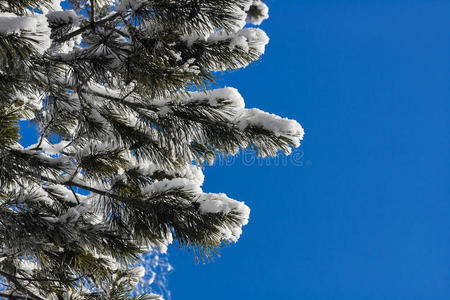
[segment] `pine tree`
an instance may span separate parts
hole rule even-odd
[[[249,208],[243,203],[229,198],[224,194],[204,193],[201,188],[203,180],[202,167],[221,156],[251,150],[259,156],[273,156],[299,146],[303,131],[299,123],[254,109],[247,109],[238,91],[232,88],[212,89],[220,71],[239,69],[260,58],[269,39],[262,30],[245,24],[259,25],[267,16],[267,6],[259,0],[70,0],[61,7],[59,0],[0,0],[0,275],[3,285],[0,296],[6,299],[160,299],[149,292],[134,297],[132,291],[144,271],[135,265],[142,254],[156,247],[163,250],[174,240],[180,247],[191,249],[199,259],[208,260],[223,246],[237,241],[249,217]],[[19,142],[19,120],[33,122],[39,131],[37,144],[24,148]]]

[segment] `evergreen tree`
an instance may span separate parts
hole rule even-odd
[[[303,131],[299,123],[254,109],[246,109],[241,95],[234,88],[212,89],[218,71],[239,69],[258,59],[263,53],[269,37],[261,30],[248,24],[258,25],[267,17],[268,7],[259,0],[70,0],[62,8],[58,0],[0,0],[0,274],[3,286],[0,296],[6,299],[159,299],[158,295],[147,293],[132,297],[134,287],[144,272],[136,263],[140,256],[154,247],[164,250],[173,240],[181,247],[192,249],[199,259],[208,260],[220,247],[237,241],[249,217],[249,208],[243,203],[229,198],[224,194],[203,193],[201,187],[203,181],[202,164],[213,162],[220,155],[234,155],[239,151],[251,150],[260,156],[273,156],[299,146]],[[40,130],[37,143],[24,149],[19,142],[19,120],[29,120]]]

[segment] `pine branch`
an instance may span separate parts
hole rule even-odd
[[[255,109],[246,109],[242,98],[236,90],[230,88],[211,90],[211,86],[218,78],[215,72],[242,68],[260,57],[268,40],[264,32],[256,28],[244,28],[245,21],[258,24],[267,17],[267,6],[258,0],[246,8],[241,0],[193,0],[123,1],[114,6],[107,1],[87,1],[71,0],[73,11],[52,11],[45,17],[37,10],[33,17],[22,15],[34,5],[55,5],[54,1],[34,0],[0,1],[0,11],[8,12],[8,26],[0,36],[0,173],[0,275],[12,291],[1,291],[0,295],[12,299],[64,298],[69,290],[74,292],[71,297],[79,299],[157,299],[153,295],[129,296],[137,279],[131,268],[140,254],[151,246],[166,247],[174,239],[180,247],[192,249],[197,260],[210,261],[220,248],[236,241],[249,217],[249,207],[222,194],[210,194],[202,192],[203,175],[199,167],[221,155],[236,154],[239,150],[254,149],[260,155],[276,155],[299,145],[303,132],[299,124]],[[37,144],[27,149],[20,148],[17,121],[28,119],[40,128]],[[81,28],[73,29],[81,19]],[[25,270],[24,264],[30,264],[30,271]],[[78,193],[76,187],[88,193]]]
[[[121,16],[121,13],[115,13],[111,15],[100,20],[93,22],[67,34],[55,40],[55,42],[60,43],[66,42],[67,41],[79,35],[80,35],[89,30],[92,30],[94,26],[95,27],[102,25],[110,21],[112,21]]]
[[[41,297],[32,292],[25,287],[13,276],[7,273],[3,272],[0,273],[3,277],[4,277],[9,281],[13,283],[21,292],[25,293],[26,297],[37,300],[43,300],[45,299]]]
[[[27,300],[34,299],[29,296],[30,295],[22,296],[9,294],[1,292],[0,291],[0,296],[6,298],[6,299],[17,300]]]

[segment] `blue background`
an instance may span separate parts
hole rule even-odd
[[[262,25],[271,40],[261,61],[242,70],[224,75],[221,84],[239,88],[248,105],[297,120],[305,127],[306,134],[301,148],[303,167],[295,159],[286,166],[273,160],[271,166],[247,165],[237,158],[232,166],[215,166],[206,168],[205,190],[209,192],[226,192],[230,197],[245,201],[252,209],[250,222],[238,243],[221,251],[222,255],[214,263],[195,265],[192,254],[173,247],[168,251],[174,270],[168,278],[173,300],[188,299],[204,300],[327,299],[409,299],[450,299],[450,255],[449,66],[450,1],[377,1],[269,0],[270,16]]]
[[[298,120],[306,130],[304,142],[291,158],[249,162],[238,156],[233,163],[219,163],[206,169],[205,192],[226,192],[229,196],[246,202],[252,208],[251,219],[238,243],[221,251],[222,256],[213,263],[196,265],[192,254],[171,245],[169,252],[170,260],[175,269],[168,278],[173,300],[308,299],[374,299],[379,300],[450,299],[450,248],[449,73],[449,53],[450,1],[377,1],[273,0],[268,3],[270,7],[270,18],[261,25],[271,39],[262,60],[242,70],[224,75],[220,84],[238,88],[246,100],[247,105]],[[35,133],[32,128],[23,128],[25,144]]]

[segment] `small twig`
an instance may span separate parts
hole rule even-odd
[[[40,136],[38,144],[34,147],[28,150],[41,150],[41,148],[40,147],[43,141],[44,135],[45,137],[46,132],[52,123],[53,121],[53,117],[46,125],[43,130]]]
[[[92,24],[88,24],[88,25],[82,27],[60,38],[55,40],[57,42],[61,43],[67,41],[76,36],[81,34],[87,30],[91,28],[92,28]],[[111,15],[110,16],[100,20],[93,23],[95,27],[96,26],[101,25],[116,18],[122,14],[120,13],[116,13]]]
[[[76,199],[78,206],[80,203],[80,201],[72,186],[70,184],[69,187],[73,194]]]
[[[91,5],[90,20],[91,28],[91,29],[94,33],[95,29],[95,0],[92,0],[90,1]]]

